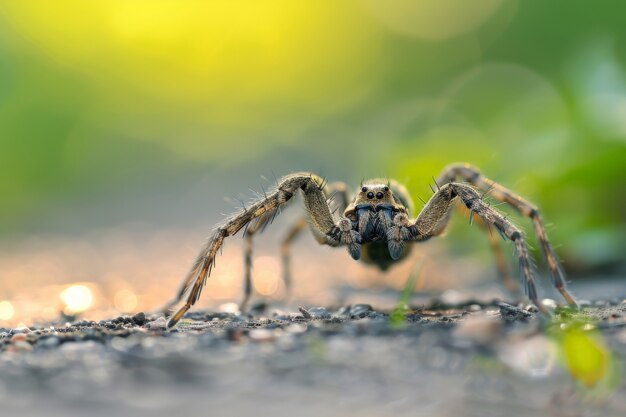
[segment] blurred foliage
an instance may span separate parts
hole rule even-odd
[[[548,334],[557,344],[565,368],[574,380],[580,383],[581,388],[593,396],[604,397],[611,395],[620,386],[621,376],[619,372],[621,368],[602,335],[597,329],[597,324],[588,317],[581,313],[569,311],[563,311],[555,317],[548,329]]]
[[[547,219],[559,225],[550,235],[557,242],[568,242],[560,251],[569,261],[568,268],[613,265],[623,261],[622,249],[626,243],[626,54],[625,4],[616,1],[593,4],[580,0],[530,1],[478,0],[386,1],[365,0],[298,2],[286,0],[256,1],[99,1],[60,0],[53,2],[0,0],[0,233],[11,234],[45,225],[50,210],[70,210],[78,201],[98,202],[188,187],[189,180],[223,166],[235,173],[244,166],[265,174],[274,162],[289,170],[320,169],[329,177],[357,182],[361,177],[388,175],[407,181],[412,191],[425,197],[428,182],[448,163],[465,160],[481,167],[485,173],[540,204]]]
[[[390,315],[390,324],[392,328],[401,329],[406,326],[406,317],[411,311],[409,304],[419,278],[421,271],[421,262],[416,270],[409,276],[400,295],[398,302]]]

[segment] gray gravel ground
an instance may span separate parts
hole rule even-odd
[[[626,416],[626,389],[620,385],[614,392],[598,396],[587,395],[569,376],[543,329],[546,323],[530,308],[518,307],[496,301],[483,305],[471,302],[452,307],[434,302],[426,307],[415,306],[407,315],[404,325],[393,325],[387,311],[377,311],[369,305],[352,305],[339,308],[307,307],[288,312],[266,310],[243,316],[205,311],[190,313],[178,328],[167,332],[163,316],[138,314],[100,322],[81,321],[27,329],[0,329],[0,415],[31,416],[155,416],[179,414],[186,417],[201,416],[283,415],[312,416],[549,416]],[[620,301],[598,302],[584,308],[588,315],[593,316],[623,371],[626,352],[626,303]]]

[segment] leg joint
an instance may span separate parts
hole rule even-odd
[[[540,218],[540,214],[539,209],[535,207],[531,207],[529,211],[529,217],[535,219]]]

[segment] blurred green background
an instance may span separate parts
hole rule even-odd
[[[295,170],[314,170],[333,180],[357,181],[368,176],[391,176],[406,182],[413,193],[428,197],[428,185],[447,163],[465,161],[478,165],[486,174],[528,197],[542,208],[546,219],[557,226],[549,231],[570,273],[615,270],[623,267],[626,230],[626,7],[623,2],[553,1],[458,0],[249,1],[4,1],[0,1],[0,239],[7,248],[29,235],[74,234],[139,221],[156,228],[174,225],[196,227],[203,233],[231,207],[222,198],[260,189],[260,176],[279,176]],[[451,244],[467,246],[478,234],[461,230]]]

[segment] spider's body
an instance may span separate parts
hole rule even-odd
[[[391,251],[387,241],[387,235],[389,228],[393,223],[396,216],[400,214],[410,216],[412,206],[406,189],[395,182],[375,179],[364,182],[357,192],[353,200],[344,211],[344,216],[352,221],[352,228],[361,235],[361,254],[351,253],[354,259],[360,259],[366,263],[375,265],[384,270],[388,269],[392,264],[406,256],[409,252],[409,244],[404,248],[395,248]]]
[[[443,234],[455,203],[460,200],[470,211],[470,216],[476,215],[486,227],[492,227],[515,245],[527,295],[540,310],[546,311],[538,298],[527,247],[523,233],[500,213],[483,201],[483,195],[488,192],[497,200],[508,203],[522,214],[531,218],[555,286],[571,306],[576,306],[576,302],[566,289],[562,270],[552,247],[549,243],[538,209],[526,200],[484,176],[475,168],[467,164],[455,164],[446,168],[437,181],[437,189],[416,218],[411,220],[413,209],[411,197],[405,187],[396,182],[377,179],[364,182],[351,199],[346,185],[342,183],[329,184],[317,175],[309,173],[296,173],[285,176],[278,183],[276,189],[234,215],[217,228],[200,253],[171,306],[186,297],[186,303],[170,319],[168,327],[174,326],[197,300],[215,262],[215,258],[225,239],[246,228],[246,253],[245,296],[241,307],[243,311],[251,293],[252,239],[255,233],[274,218],[280,209],[299,191],[303,194],[307,216],[296,223],[284,240],[282,248],[286,288],[290,288],[289,264],[291,243],[308,224],[318,242],[330,246],[345,246],[352,257],[377,266],[384,270],[407,255],[410,245]],[[500,270],[509,289],[514,290],[516,286],[506,272],[506,264],[498,241],[492,238]]]

